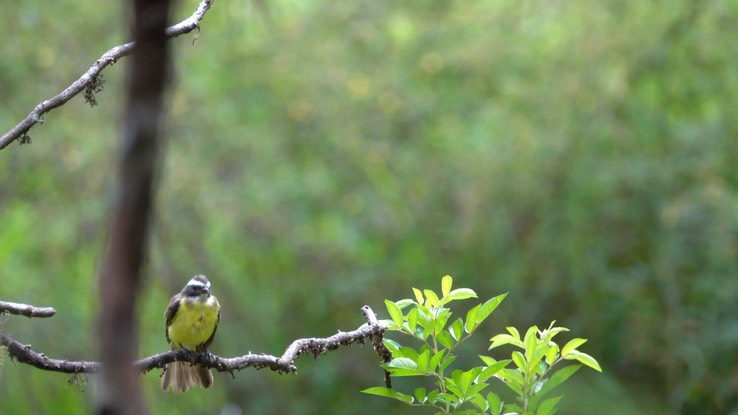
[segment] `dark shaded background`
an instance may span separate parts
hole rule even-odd
[[[162,170],[147,283],[141,308],[142,354],[165,351],[163,311],[169,298],[195,273],[207,274],[224,309],[213,352],[228,356],[253,352],[280,354],[292,339],[352,329],[364,322],[359,309],[364,303],[382,311],[383,299],[411,297],[410,287],[438,287],[441,275],[452,274],[457,285],[475,289],[483,299],[509,290],[509,296],[466,351],[468,364],[487,349],[487,338],[507,325],[546,325],[553,319],[590,341],[581,348],[602,362],[604,375],[581,371],[567,388],[563,406],[567,414],[738,414],[738,42],[738,1],[722,1],[366,1],[218,1],[206,17],[194,47],[190,37],[174,39],[177,66],[169,116],[166,164]],[[80,98],[55,111],[31,131],[32,145],[8,147],[0,157],[0,299],[57,307],[58,314],[48,321],[6,316],[0,323],[6,332],[55,358],[88,359],[94,356],[93,315],[98,306],[96,285],[112,194],[118,118],[122,108],[122,64],[107,69],[105,89],[92,109]],[[7,131],[38,103],[67,86],[109,47],[127,40],[122,2],[0,2],[0,20],[5,34],[0,45],[0,129]],[[178,395],[161,393],[156,374],[145,376],[145,391],[153,413],[253,414],[408,413],[408,407],[357,392],[382,382],[376,356],[368,349],[346,349],[317,361],[301,357],[296,377],[251,371],[217,377],[214,389]],[[65,414],[91,408],[95,377],[83,386],[67,384],[67,377],[12,363],[7,356],[0,370],[0,412]],[[191,14],[196,4],[180,2],[179,17]]]

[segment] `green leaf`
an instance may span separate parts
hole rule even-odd
[[[420,387],[416,389],[415,388],[414,395],[416,399],[419,403],[423,403],[426,401],[427,397],[426,389],[421,387]]]
[[[521,348],[524,348],[523,343],[518,339],[513,336],[505,334],[499,334],[490,339],[492,343],[489,348],[490,350],[497,347],[507,344],[512,344]]]
[[[513,369],[506,369],[501,370],[498,376],[504,377],[504,379],[521,387],[524,385],[524,379],[522,374],[519,370]]]
[[[428,366],[429,371],[435,371],[436,368],[443,358],[447,349],[441,349],[441,350],[433,355],[430,360]]]
[[[498,362],[497,361],[497,360],[491,357],[482,355],[479,355],[480,359],[488,366],[490,366]]]
[[[509,326],[511,327],[506,327],[506,328],[511,335],[516,339],[518,340],[522,340],[518,331],[515,327]]]
[[[411,299],[401,299],[403,300],[399,300],[396,302],[395,303],[401,310],[407,307],[408,306],[415,304],[415,302]]]
[[[449,293],[451,289],[453,280],[451,276],[447,275],[442,278],[442,293],[443,297],[446,297]]]
[[[419,305],[423,305],[424,304],[424,300],[422,292],[418,289],[413,287],[414,288],[412,288],[416,298],[417,302]]]
[[[445,347],[449,349],[451,349],[454,345],[454,341],[450,334],[446,331],[443,331],[438,334],[436,338],[438,342],[439,342]]]
[[[452,314],[448,309],[441,309],[441,311],[437,317],[435,322],[434,329],[434,334],[437,335],[444,331],[446,324],[448,320]]]
[[[389,368],[414,369],[418,369],[418,363],[410,358],[402,357],[392,359],[389,363],[385,364]]]
[[[417,370],[409,369],[394,369],[384,367],[390,374],[393,378],[398,377],[402,377],[423,376],[427,375]]]
[[[439,367],[439,371],[443,371],[455,360],[457,356],[453,355],[449,355],[444,359],[442,359],[442,360]]]
[[[417,366],[419,371],[424,372],[424,373],[428,371],[428,365],[430,358],[430,350],[425,350],[423,353],[419,354],[417,361]]]
[[[464,326],[464,330],[468,333],[472,333],[474,329],[478,326],[477,318],[481,305],[477,305],[469,310],[467,313],[465,322]]]
[[[555,372],[545,383],[536,394],[532,398],[530,402],[534,404],[549,392],[564,382],[572,375],[582,367],[581,365],[577,364],[575,365],[567,366]]]
[[[445,404],[448,404],[455,407],[458,404],[459,400],[456,396],[446,393],[440,393],[435,396],[435,401],[437,402],[441,402]]]
[[[483,369],[478,376],[477,381],[480,382],[486,381],[488,378],[495,375],[507,366],[512,360],[508,359],[506,360],[502,360],[498,362],[497,361],[488,363],[484,361],[489,365]]]
[[[558,356],[559,348],[555,343],[552,343],[548,348],[546,352],[546,361],[549,366],[553,364]]]
[[[424,304],[428,307],[435,307],[439,306],[439,300],[437,294],[433,291],[429,289],[426,289],[422,292],[424,292],[426,299],[426,304]]]
[[[435,315],[425,306],[421,305],[419,305],[415,307],[418,311],[419,315],[419,322],[427,323],[435,319]],[[427,325],[423,324],[425,328],[425,326]]]
[[[458,385],[462,392],[464,397],[466,397],[470,386],[475,377],[473,369],[468,371],[464,372],[460,375]]]
[[[449,328],[449,332],[455,341],[456,339],[457,343],[461,339],[463,332],[463,321],[459,317]]]
[[[401,329],[403,326],[403,314],[399,307],[393,302],[389,300],[385,300],[385,304],[390,315],[394,323]]]
[[[568,328],[562,327],[552,327],[546,331],[546,335],[544,339],[546,341],[550,341],[556,335],[561,332],[568,332],[569,330]]]
[[[521,406],[514,404],[508,404],[505,408],[508,412],[504,415],[533,415],[532,412],[525,412],[524,414]]]
[[[521,372],[515,369],[503,369],[496,375],[505,381],[504,384],[514,391],[517,395],[522,395],[522,388],[524,384],[524,380]]]
[[[503,403],[497,395],[491,392],[487,396],[487,401],[492,415],[500,415],[503,409]]]
[[[458,400],[462,400],[465,398],[464,393],[461,389],[456,383],[449,379],[447,379],[445,384],[446,390],[454,394],[458,399]]]
[[[423,306],[417,306],[408,313],[407,319],[413,318],[418,322],[416,327],[415,334],[418,338],[425,339],[433,332],[433,326],[435,322],[432,320],[432,316],[427,315],[427,309]],[[417,318],[410,315],[414,309],[417,311]]]
[[[393,358],[399,358],[401,357],[408,358],[416,362],[418,357],[418,352],[413,348],[405,346],[400,346],[393,354]]]
[[[527,330],[524,340],[526,355],[528,357],[530,357],[536,347],[537,336],[536,335],[538,331],[538,327],[534,325]]]
[[[405,395],[394,390],[384,387],[373,387],[360,391],[363,393],[381,396],[387,397],[399,400],[407,404],[412,404],[413,400],[413,396]]]
[[[527,372],[537,372],[538,367],[541,360],[546,353],[549,348],[549,346],[543,343],[539,343],[535,345],[535,349],[526,360],[527,360]]]
[[[570,360],[576,360],[585,365],[599,372],[603,372],[598,362],[591,356],[585,353],[575,350],[571,350],[563,359]]]
[[[487,402],[481,394],[476,394],[470,398],[471,402],[485,413],[489,406]],[[478,412],[473,412],[476,413]]]
[[[504,299],[508,295],[506,293],[492,298],[481,305],[479,312],[476,318],[477,325],[482,323],[497,307]]]
[[[538,379],[534,384],[532,388],[530,388],[531,394],[534,395],[540,392],[547,381],[549,379],[543,378],[545,379]]]
[[[465,372],[461,371],[463,370],[457,369],[453,371],[452,374],[451,380],[453,381],[453,384],[457,384],[459,382],[461,375]]]
[[[470,385],[466,392],[466,399],[468,400],[476,395],[477,396],[481,397],[478,393],[490,385],[486,383],[478,383]]]
[[[409,330],[414,334],[416,333],[417,324],[418,320],[418,310],[417,308],[413,308],[408,312],[407,317],[407,321]]]
[[[527,368],[526,362],[525,358],[522,353],[518,351],[514,351],[512,354],[512,359],[515,364],[521,371],[526,372]]]
[[[444,298],[443,304],[456,300],[459,300],[471,298],[477,298],[476,294],[473,290],[466,288],[458,288],[460,289],[455,289],[448,294]]]
[[[583,344],[587,341],[587,339],[579,338],[575,338],[571,340],[562,348],[561,354],[564,358],[568,355],[570,351],[574,350],[578,347]]]
[[[397,342],[393,340],[384,337],[383,341],[385,345],[390,351],[394,353],[396,351],[400,349],[401,345]]]
[[[562,399],[563,395],[559,395],[561,396],[554,397],[541,402],[535,415],[550,415],[554,414],[555,407],[561,399]]]
[[[425,341],[432,333],[432,330],[430,330],[425,328],[421,330],[420,330],[417,336],[419,338]]]
[[[389,372],[392,377],[401,377],[422,376],[426,376],[426,374],[416,369],[389,368],[385,365],[380,365],[383,367]]]

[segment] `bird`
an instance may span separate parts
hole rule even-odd
[[[208,348],[214,338],[220,318],[220,305],[216,297],[210,293],[210,283],[204,275],[196,275],[190,279],[181,292],[172,297],[165,311],[165,336],[173,351],[182,348],[196,352],[209,353]],[[213,376],[209,368],[187,362],[174,361],[166,365],[161,380],[161,387],[163,391],[184,392],[194,387],[210,388],[213,384]]]

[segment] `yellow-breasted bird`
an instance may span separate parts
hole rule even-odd
[[[220,317],[220,306],[217,298],[210,293],[210,283],[204,275],[195,275],[185,286],[181,292],[172,297],[165,312],[166,325],[165,335],[173,350],[185,348],[191,351],[202,352],[208,352],[207,348],[213,341]],[[161,381],[162,390],[167,391],[184,392],[190,388],[197,387],[209,388],[213,383],[213,376],[209,368],[187,362],[173,362],[166,365]]]

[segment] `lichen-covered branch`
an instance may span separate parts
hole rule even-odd
[[[53,109],[63,105],[75,96],[91,87],[93,91],[99,88],[102,82],[100,78],[103,69],[112,64],[116,63],[119,59],[131,54],[134,47],[134,41],[111,48],[106,52],[78,79],[57,95],[41,102],[18,124],[0,138],[0,149],[4,148],[14,141],[20,138],[22,143],[29,141],[28,131],[36,124],[43,122],[43,116]],[[193,14],[181,22],[167,28],[165,33],[167,38],[173,38],[199,29],[199,23],[210,8],[214,0],[202,0]],[[87,98],[91,103],[96,101]]]
[[[5,312],[12,314],[25,316],[30,318],[33,317],[39,317],[44,318],[53,316],[57,311],[51,307],[36,307],[31,305],[9,302],[0,301],[0,313]]]
[[[223,372],[229,373],[251,367],[257,369],[267,368],[282,373],[294,373],[298,370],[294,362],[301,354],[311,354],[316,358],[340,347],[371,342],[383,362],[389,361],[391,354],[382,343],[384,332],[387,328],[386,323],[377,320],[376,316],[369,306],[363,306],[362,310],[367,322],[353,331],[341,332],[325,338],[304,338],[293,341],[281,356],[249,353],[245,355],[231,358],[226,358],[210,354],[190,352],[184,349],[160,353],[134,362],[134,367],[142,374],[157,368],[161,368],[174,361],[185,361],[202,365]],[[29,345],[25,345],[0,332],[0,344],[7,346],[10,357],[22,363],[28,364],[43,370],[74,374],[81,373],[93,374],[98,373],[102,366],[99,362],[58,360],[49,358],[42,353],[34,352]]]

